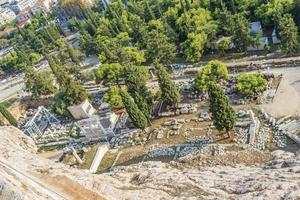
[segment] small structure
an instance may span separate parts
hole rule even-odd
[[[44,107],[42,106],[40,106],[37,111],[29,121],[25,124],[24,128],[24,132],[29,135],[34,139],[37,137],[35,136],[42,136],[47,128],[48,126],[55,127],[60,126],[60,121],[51,113]]]
[[[257,46],[250,46],[246,49],[249,51],[253,51],[264,50],[266,45],[268,45],[269,44],[268,39],[267,37],[263,36],[260,38],[259,45]],[[261,22],[257,21],[258,22],[253,22],[252,21],[251,26],[249,31],[253,34],[255,35],[262,34],[263,34]]]
[[[70,112],[74,119],[80,120],[81,119],[85,119],[90,117],[94,114],[96,110],[93,107],[89,102],[90,101],[86,100],[85,101],[78,105],[70,106],[68,108],[69,112]]]

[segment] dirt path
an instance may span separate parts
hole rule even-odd
[[[300,98],[299,93],[294,86],[290,84],[288,79],[287,78],[283,78],[278,89],[275,97],[272,103],[263,105],[260,107],[262,108],[268,113],[272,116],[277,118],[282,117],[288,115],[299,115],[300,111]]]
[[[100,196],[100,195],[85,188],[81,185],[73,181],[67,177],[65,176],[57,176],[53,177],[46,175],[36,175],[36,177],[43,181],[50,188],[54,190],[64,194],[71,200],[104,200],[104,198]]]

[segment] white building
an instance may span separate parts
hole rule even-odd
[[[253,47],[253,46],[248,47],[247,50],[250,51],[255,51],[264,50],[265,48],[265,46],[269,44],[268,42],[268,38],[263,36],[263,37],[260,38],[260,42],[258,46]],[[254,34],[256,35],[261,34],[263,33],[262,28],[261,22],[257,21],[259,22],[253,22],[251,23],[251,27],[249,31]]]
[[[21,12],[17,15],[17,19],[19,23],[22,22],[30,20],[32,16],[31,10],[29,7],[27,8]]]
[[[34,0],[19,0],[21,1],[16,1],[15,3],[11,5],[11,9],[16,13],[18,14],[19,13],[29,8],[31,8],[35,5],[36,1]]]
[[[90,101],[86,100],[85,101],[78,105],[69,106],[68,109],[71,114],[72,115],[74,119],[85,119],[91,117],[96,111],[93,107],[89,102]]]
[[[16,17],[15,13],[10,9],[8,8],[3,8],[5,9],[1,9],[0,12],[0,25],[8,23],[15,19]]]
[[[31,13],[36,13],[37,11],[41,11],[45,13],[48,13],[52,11],[52,5],[57,1],[49,0],[37,0],[37,1],[34,7],[32,7],[31,11],[33,12]]]

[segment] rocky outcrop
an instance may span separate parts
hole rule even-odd
[[[300,199],[300,157],[294,154],[281,151],[272,152],[272,157],[266,155],[267,159],[260,160],[271,160],[266,163],[234,162],[239,157],[239,153],[235,151],[231,155],[226,153],[219,159],[214,160],[214,166],[206,165],[202,164],[198,165],[200,159],[204,160],[204,158],[197,156],[176,162],[167,163],[157,162],[147,162],[124,167],[117,167],[111,172],[97,175],[93,175],[84,170],[75,169],[53,161],[40,158],[35,152],[35,147],[30,139],[25,136],[18,130],[10,127],[0,128],[0,160],[8,163],[15,168],[29,176],[34,178],[52,191],[56,191],[68,199],[121,199],[137,199],[191,199],[268,199],[272,200],[281,199]],[[17,175],[0,165],[0,199],[4,199],[3,194],[9,195],[9,199],[45,199],[51,199],[48,194],[31,187],[31,184],[20,178]],[[253,152],[249,152],[255,155],[264,158],[263,153]],[[232,157],[230,163],[224,163],[222,159],[226,159]],[[248,153],[240,153],[241,156],[247,157]],[[205,163],[211,162],[208,158]]]

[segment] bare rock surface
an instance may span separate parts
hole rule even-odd
[[[236,152],[226,153],[217,159],[209,159],[197,156],[176,162],[167,163],[157,162],[148,162],[127,166],[119,166],[109,173],[93,175],[84,170],[75,169],[59,163],[39,157],[36,153],[36,149],[32,141],[17,129],[3,126],[0,130],[0,160],[6,163],[37,181],[50,190],[58,193],[68,199],[104,199],[121,200],[160,199],[164,200],[173,199],[177,200],[186,199],[192,200],[201,199],[268,199],[272,200],[281,199],[300,199],[300,157],[294,154],[281,151],[276,151],[271,154],[266,154],[259,152],[240,153]],[[0,199],[40,199],[52,199],[47,191],[42,191],[35,187],[26,179],[19,176],[17,172],[11,171],[0,165]],[[238,160],[239,155],[246,158],[251,155],[259,156],[259,161],[255,163],[248,161],[243,163]],[[202,158],[207,163],[214,161],[213,165],[198,164]],[[224,162],[230,157],[234,157],[228,163]]]

